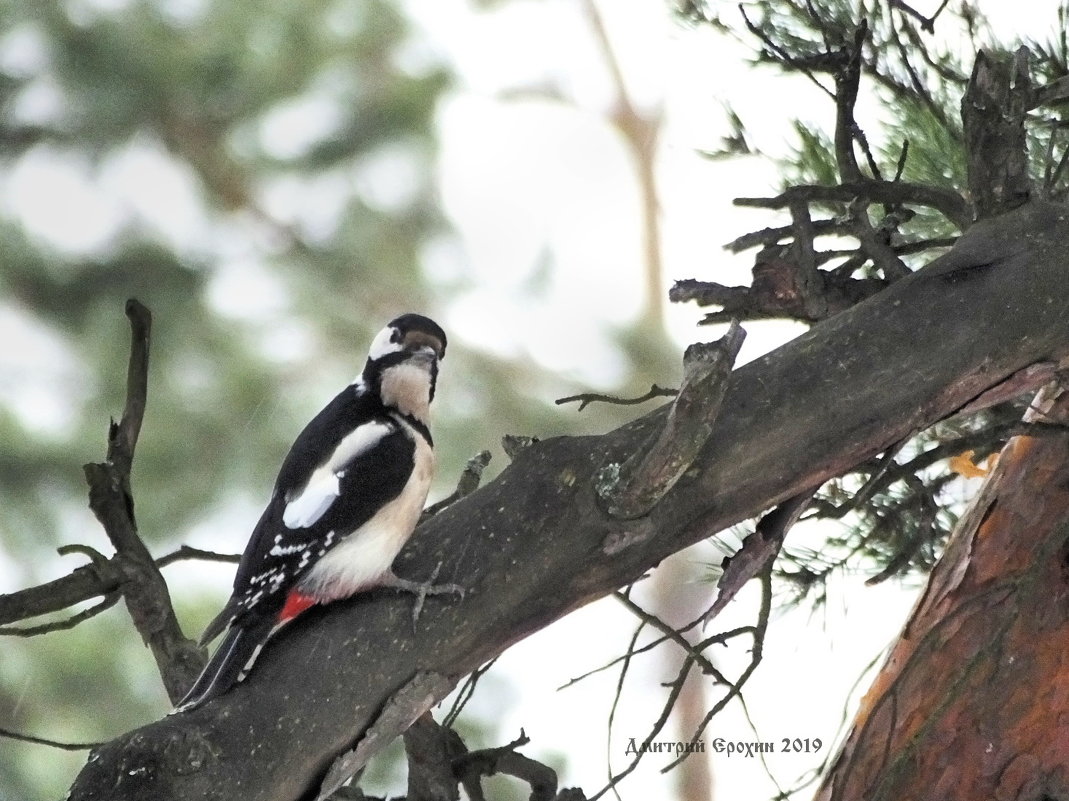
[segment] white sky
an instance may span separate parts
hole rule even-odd
[[[505,353],[527,353],[552,369],[610,385],[620,368],[603,327],[632,321],[643,305],[638,206],[628,155],[602,118],[612,87],[578,0],[512,0],[475,13],[464,0],[405,0],[425,37],[408,57],[442,56],[458,69],[462,85],[441,108],[441,186],[446,210],[461,236],[461,254],[448,246],[428,260],[432,275],[463,274],[474,286],[450,307],[445,325],[460,338],[479,341],[488,329]],[[732,284],[747,283],[752,254],[732,258],[717,247],[742,233],[770,224],[767,214],[732,208],[735,194],[761,194],[777,182],[770,165],[758,159],[711,162],[696,152],[718,146],[725,100],[741,113],[761,150],[782,153],[789,115],[830,120],[828,105],[802,81],[791,84],[745,66],[746,49],[707,30],[689,30],[670,20],[664,0],[602,0],[601,7],[633,97],[643,104],[664,104],[666,120],[658,162],[667,286],[677,278],[699,277]],[[800,609],[778,617],[768,638],[764,663],[744,693],[762,740],[821,738],[825,747],[816,755],[773,755],[771,769],[784,788],[826,756],[836,735],[847,690],[872,658],[897,632],[913,596],[890,586],[866,589],[844,581],[817,618]],[[605,723],[616,673],[611,671],[560,693],[558,685],[619,655],[635,623],[613,600],[594,604],[510,649],[494,670],[514,680],[507,699],[478,694],[470,707],[500,721],[503,741],[524,728],[532,740],[525,753],[563,752],[569,763],[561,785],[579,785],[591,794],[605,782]],[[20,219],[30,232],[56,241],[57,220],[65,235],[58,243],[76,251],[96,247],[133,215],[151,221],[171,243],[195,242],[208,224],[198,211],[194,181],[144,143],[103,169],[105,196],[91,186],[88,166],[46,151],[26,160],[0,189],[0,208]],[[20,338],[31,346],[0,353],[0,399],[15,399],[24,417],[43,427],[63,424],[64,408],[48,393],[58,374],[77,370],[56,342],[10,309],[0,309],[0,340]],[[662,694],[658,664],[637,669],[608,747],[616,770],[624,766],[629,738],[642,741]],[[236,245],[216,286],[218,298],[236,296],[225,287],[239,285],[248,306],[232,313],[269,316],[284,300],[249,252]],[[718,798],[757,800],[775,792],[757,760],[735,757],[713,759]],[[1031,0],[1027,5],[980,1],[999,31],[1045,31],[1053,17],[1054,0]],[[265,124],[264,134],[281,152],[301,145],[291,137],[309,118],[329,125],[310,102],[282,109]],[[655,754],[620,788],[623,798],[672,798],[672,779],[656,773],[666,758]],[[316,209],[300,206],[284,185],[267,197],[268,209],[282,217],[304,214],[309,221],[328,214],[337,188],[324,185]],[[794,325],[751,326],[742,360],[753,358],[797,332]],[[670,331],[682,343],[717,335],[693,327],[703,313],[689,305],[666,309]],[[734,703],[706,736],[745,741],[759,740]],[[548,293],[534,304],[522,292],[549,249],[555,260]],[[756,596],[751,586],[716,622],[723,629],[752,622]],[[574,102],[504,99],[502,91],[560,85]],[[288,331],[278,342],[301,349],[300,332]],[[692,561],[716,559],[708,550],[683,556]],[[386,152],[382,170],[405,169]],[[47,114],[47,86],[36,103]],[[611,301],[589,301],[612,287]],[[33,61],[34,43],[26,42],[23,57]],[[380,193],[384,206],[404,199]],[[722,658],[727,666],[738,658],[725,651]]]

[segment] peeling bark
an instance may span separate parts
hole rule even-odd
[[[1041,438],[1017,436],[1004,447],[996,469],[958,527],[908,623],[862,703],[851,732],[825,778],[817,801],[918,798],[1027,800],[1069,796],[1069,434]],[[1061,397],[1046,405],[1039,419],[1069,424],[1069,393],[1059,390]]]

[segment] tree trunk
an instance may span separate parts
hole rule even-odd
[[[1069,430],[1042,438],[1016,437],[1005,446],[994,472],[953,535],[922,596],[859,711],[852,730],[816,798],[820,801],[929,798],[1020,800],[1069,798]],[[1030,416],[1040,422],[1069,424],[1069,393],[1059,388],[1046,393]]]
[[[411,632],[410,599],[377,592],[308,612],[270,643],[247,682],[199,710],[166,718],[119,737],[95,751],[72,787],[71,799],[234,799],[272,801],[315,798],[319,783],[337,756],[361,743],[365,756],[388,742],[387,722],[399,732],[467,673],[523,637],[639,576],[668,555],[849,469],[958,409],[1031,364],[1061,361],[1069,352],[1069,209],[1055,204],[1035,203],[973,226],[950,252],[877,296],[816,326],[808,333],[733,373],[711,440],[672,490],[643,518],[621,522],[606,515],[597,502],[593,477],[608,463],[620,464],[644,445],[665,421],[664,407],[606,435],[545,440],[526,448],[497,480],[431,519],[417,533],[397,564],[400,575],[424,578],[441,559],[441,581],[458,581],[471,590],[462,602],[431,599],[415,633]],[[1049,610],[1030,622],[1049,621]],[[1052,729],[1046,747],[1055,748]]]

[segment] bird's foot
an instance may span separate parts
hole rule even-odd
[[[390,587],[412,593],[416,596],[412,615],[413,631],[415,631],[425,601],[428,596],[434,595],[455,594],[463,598],[466,593],[466,589],[458,584],[452,583],[434,584],[440,572],[443,563],[439,562],[428,580],[423,582],[404,579],[391,572],[386,577],[383,586]]]

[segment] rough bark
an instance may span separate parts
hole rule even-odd
[[[816,797],[820,801],[920,798],[1020,800],[1069,798],[1069,431],[1056,436],[1013,438],[1003,450],[997,468],[958,527],[917,606],[862,704],[852,729]],[[1061,396],[1043,405],[1039,420],[1069,425],[1069,392],[1057,389]]]
[[[442,578],[471,588],[463,602],[433,599],[412,634],[408,598],[379,593],[309,612],[267,647],[250,679],[225,696],[191,713],[171,716],[117,738],[96,751],[72,787],[71,799],[233,799],[260,801],[313,797],[333,758],[357,744],[392,695],[418,675],[435,674],[454,682],[505,648],[570,611],[636,578],[669,554],[766,509],[856,465],[961,407],[1032,363],[1062,360],[1069,351],[1069,209],[1033,202],[1009,214],[977,223],[947,255],[879,295],[822,323],[789,344],[733,373],[711,439],[685,475],[646,517],[627,521],[609,519],[596,501],[593,478],[606,464],[623,462],[664,423],[664,408],[606,435],[545,440],[527,447],[497,479],[421,526],[396,567],[402,576],[425,577],[443,559]]]

